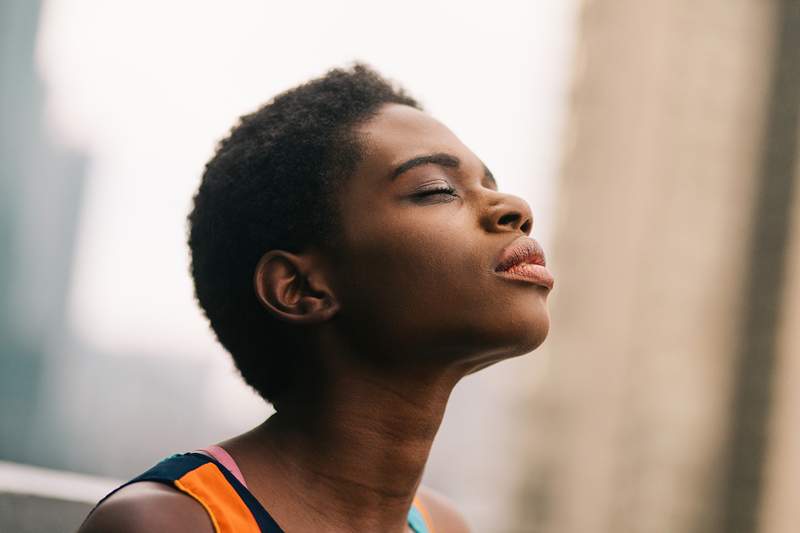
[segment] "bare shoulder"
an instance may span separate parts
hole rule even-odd
[[[142,481],[124,487],[98,506],[82,525],[77,533],[134,533],[158,531],[211,533],[214,529],[210,518],[199,502],[184,493],[160,483]]]
[[[471,533],[468,523],[453,501],[441,493],[423,485],[418,486],[417,495],[430,514],[435,527],[435,531],[439,533]]]

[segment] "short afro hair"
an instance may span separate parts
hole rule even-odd
[[[375,115],[383,104],[395,103],[422,109],[419,103],[364,63],[356,62],[348,67],[329,70],[326,74],[280,94],[254,112],[241,117],[207,163],[188,218],[188,238],[195,295],[220,343],[229,351],[243,379],[276,408],[301,376],[305,355],[298,350],[296,327],[271,316],[257,300],[253,283],[255,268],[263,254],[275,248],[298,254],[309,246],[335,242],[340,237],[338,194],[364,153],[354,128]]]

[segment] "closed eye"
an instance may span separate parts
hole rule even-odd
[[[439,203],[449,203],[457,199],[459,195],[456,193],[456,189],[449,187],[441,187],[425,190],[413,195],[414,200],[420,204]]]
[[[433,189],[421,192],[415,195],[421,197],[433,195],[438,194],[448,194],[455,195],[456,190],[450,186],[446,188],[441,188]]]

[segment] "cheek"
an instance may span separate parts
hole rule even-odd
[[[458,239],[447,238],[447,232],[413,231],[386,227],[375,239],[361,239],[351,256],[356,260],[352,270],[363,283],[361,287],[377,295],[384,294],[403,300],[423,300],[452,293],[455,288],[463,285],[464,277],[479,268],[475,260]]]
[[[348,237],[347,263],[339,273],[341,300],[345,325],[371,347],[385,350],[388,345],[401,351],[423,346],[431,347],[439,345],[453,347],[462,353],[466,350],[483,351],[499,349],[505,353],[526,353],[542,343],[549,327],[545,296],[534,286],[509,283],[490,272],[495,251],[482,234],[467,221],[450,217],[446,220],[376,220],[368,227],[362,226],[358,234]]]
[[[348,238],[348,262],[339,274],[343,290],[340,295],[343,305],[362,315],[365,321],[375,317],[376,321],[391,322],[396,327],[407,324],[439,322],[453,315],[453,307],[462,302],[474,302],[481,289],[482,262],[486,263],[462,227],[422,224],[418,221],[414,224],[396,220],[377,221],[371,228],[363,227],[359,233]]]

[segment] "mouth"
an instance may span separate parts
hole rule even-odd
[[[494,272],[501,277],[528,282],[551,289],[554,285],[554,278],[552,274],[546,267],[546,262],[543,249],[536,240],[526,236],[521,236],[515,240],[502,251],[496,261]]]

